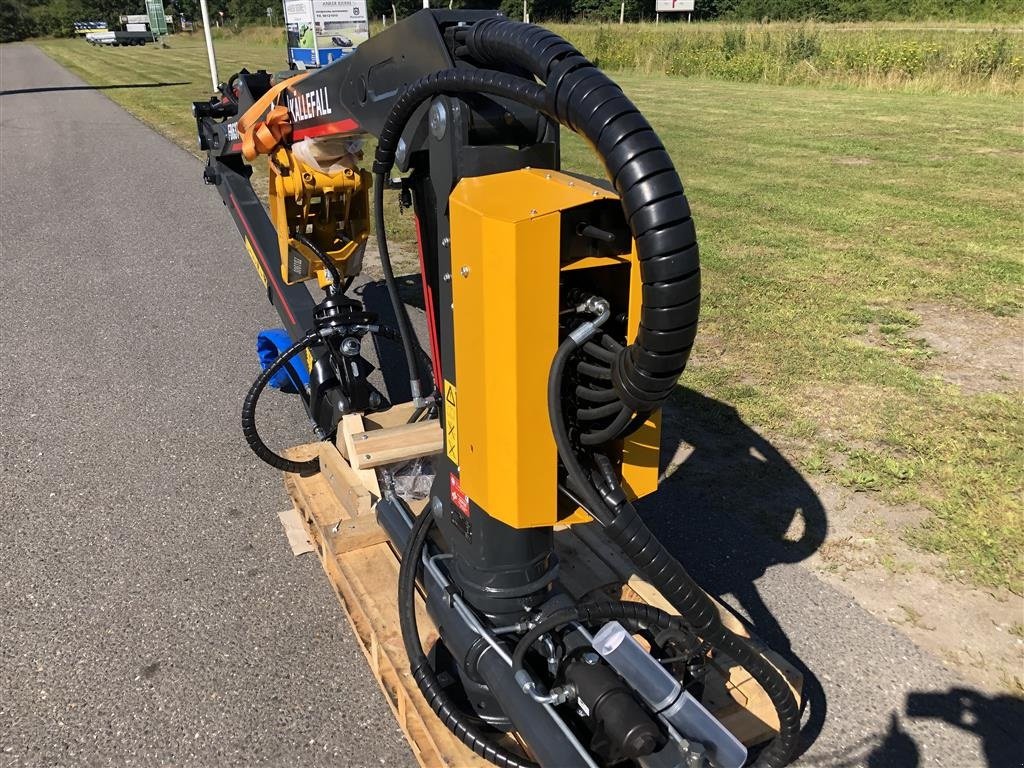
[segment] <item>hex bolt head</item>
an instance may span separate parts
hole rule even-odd
[[[342,353],[347,356],[354,356],[359,354],[361,345],[359,339],[354,337],[347,337],[342,341],[341,348]]]
[[[445,135],[447,126],[447,109],[442,101],[438,100],[433,103],[430,109],[428,117],[429,128],[432,136],[437,140],[443,139]]]
[[[443,237],[441,241],[441,245],[444,247],[449,247],[450,243],[451,242],[449,237]]]
[[[470,268],[467,266],[463,266],[460,270],[460,274],[465,278],[469,276],[470,272]]]

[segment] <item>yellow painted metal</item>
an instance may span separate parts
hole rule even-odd
[[[345,168],[333,175],[323,173],[303,163],[284,147],[274,151],[270,158],[270,217],[277,233],[281,259],[281,277],[288,285],[317,277],[320,287],[329,285],[330,279],[319,258],[294,237],[302,233],[323,251],[345,276],[358,274],[362,265],[355,256],[361,253],[369,232],[369,216],[368,193],[372,178],[368,172],[353,168]]]
[[[561,212],[615,195],[583,180],[552,171],[528,169],[461,180],[449,198],[451,234],[457,424],[455,452],[448,444],[448,454],[457,456],[462,490],[491,516],[517,529],[558,523],[557,454],[549,423],[546,391],[549,368],[558,344]],[[659,423],[655,417],[622,445],[623,476],[628,492],[639,497],[657,488]],[[598,269],[630,263],[629,335],[636,336],[640,285],[635,252],[621,258],[593,258],[565,267]],[[579,509],[563,523],[590,520]]]

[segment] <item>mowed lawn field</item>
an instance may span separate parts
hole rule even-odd
[[[1024,445],[1021,310],[1024,305],[1024,143],[1021,102],[1013,96],[912,93],[735,83],[623,71],[613,74],[657,128],[677,164],[690,197],[701,243],[705,288],[701,331],[683,384],[736,407],[742,419],[784,447],[805,472],[924,512],[923,521],[897,533],[914,546],[945,555],[950,576],[974,584],[1022,591]],[[95,85],[176,83],[160,87],[110,88],[105,94],[175,141],[196,152],[190,102],[209,92],[202,38],[177,36],[162,48],[94,49],[80,41],[37,41],[37,46]],[[217,41],[222,79],[242,67],[282,69],[284,48],[244,37]],[[567,140],[564,166],[597,175],[601,170],[585,145]],[[117,169],[116,136],[111,138],[112,171],[145,173],[145,169]],[[395,236],[408,240],[410,228],[399,224]],[[197,173],[195,195],[206,194]]]

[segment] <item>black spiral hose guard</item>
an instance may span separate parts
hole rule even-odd
[[[458,33],[459,51],[483,66],[515,64],[524,67],[545,84],[546,98],[555,119],[585,137],[601,159],[619,197],[638,252],[643,292],[639,330],[635,342],[616,353],[610,367],[610,381],[625,413],[655,411],[670,395],[687,363],[696,332],[700,298],[700,271],[695,229],[683,188],[669,155],[648,122],[616,84],[560,36],[540,27],[497,18],[484,20]],[[626,424],[621,415],[615,423]]]

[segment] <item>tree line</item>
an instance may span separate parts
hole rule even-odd
[[[1024,18],[1024,0],[696,0],[695,19],[744,21],[783,20],[856,21],[933,19],[984,20],[999,18]],[[120,15],[145,13],[143,0],[0,0],[0,42],[8,42],[38,35],[66,36],[72,34],[74,21],[105,21],[115,29]],[[528,0],[531,19],[535,21],[618,21],[621,0]],[[280,0],[209,0],[210,11],[235,26],[267,22],[266,9],[271,6],[280,20]],[[422,8],[420,0],[367,0],[370,18],[392,17],[393,6],[400,18]],[[454,0],[453,8],[498,8],[513,18],[521,18],[523,0]],[[625,0],[625,18],[630,21],[654,20],[654,0]],[[199,17],[198,0],[165,0],[166,11],[173,16],[193,20]]]

